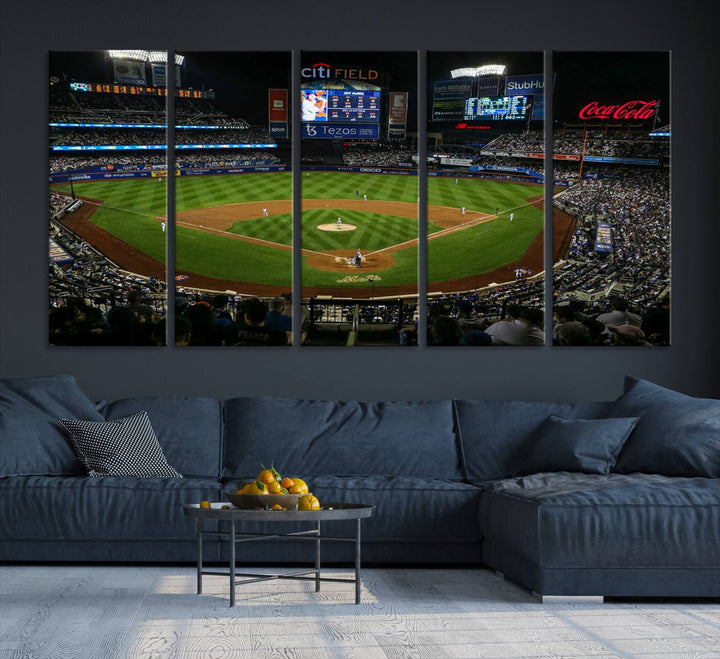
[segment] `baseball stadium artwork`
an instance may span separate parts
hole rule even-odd
[[[429,346],[544,346],[544,144],[543,140],[545,79],[542,52],[429,52],[427,60],[427,132],[428,136],[427,229],[427,336]]]
[[[177,170],[175,202],[176,208],[176,344],[195,346],[286,346],[292,343],[292,303],[293,197],[288,96],[291,78],[291,52],[203,52],[181,51],[185,60],[184,83],[204,98],[180,99],[176,109],[176,124],[187,127],[176,129],[175,161]]]
[[[302,132],[301,149],[302,175],[302,296],[304,313],[303,338],[307,345],[398,345],[404,326],[414,324],[417,313],[418,249],[418,195],[416,142],[409,133],[416,134],[417,94],[417,52],[302,52],[299,106]]]
[[[49,342],[56,345],[165,345],[167,203],[166,180],[166,135],[165,82],[167,53],[163,51],[116,51],[51,52],[49,56],[49,305]]]
[[[670,344],[670,142],[671,130],[669,104],[670,56],[668,52],[554,52],[553,69],[555,74],[553,153],[556,192],[554,196],[555,234],[562,242],[553,267],[554,312],[554,344],[562,346],[661,346]],[[557,230],[569,224],[570,231]]]
[[[173,346],[289,346],[295,338],[304,346],[413,346],[419,344],[418,318],[427,315],[427,346],[540,346],[551,334],[553,345],[648,346],[670,344],[669,59],[668,52],[554,52],[552,74],[545,75],[543,52],[428,52],[425,80],[417,81],[418,52],[296,52],[300,71],[293,71],[291,52],[123,51],[50,52],[49,61],[49,343],[60,346],[166,345],[166,310],[175,310]],[[551,260],[545,261],[545,139],[553,136]],[[427,206],[420,209],[418,139],[427,141]],[[418,127],[418,93],[426,94],[426,123]],[[553,299],[554,327],[545,328],[546,300]],[[174,132],[168,136],[166,103],[174,109]],[[300,154],[291,148],[293,124],[299,128]],[[169,240],[174,238],[174,263],[166,264]],[[545,125],[546,101],[553,110],[553,126]],[[419,275],[425,278],[427,294],[419,298]],[[552,98],[545,99],[546,77],[552,78]],[[425,267],[420,269],[419,246],[426,248]],[[167,187],[176,191],[168,214]],[[166,284],[168,265],[176,280]],[[168,159],[175,174],[168,180]]]

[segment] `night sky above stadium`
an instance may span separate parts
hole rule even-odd
[[[556,124],[577,123],[579,110],[592,100],[604,104],[616,104],[636,99],[660,101],[659,124],[669,124],[669,52],[556,52],[554,56],[554,117]],[[290,52],[203,52],[181,52],[187,56],[182,71],[182,86],[216,90],[216,106],[231,116],[239,116],[254,124],[267,123],[267,88],[290,88]],[[304,67],[325,59],[336,65],[373,68],[382,74],[392,91],[410,91],[410,122],[416,117],[415,90],[417,83],[417,55],[413,52],[344,52],[303,52],[301,60]],[[507,65],[509,75],[542,73],[544,56],[542,52],[484,52],[455,51],[451,52],[429,52],[427,59],[428,89],[428,109],[432,106],[432,82],[449,79],[451,69],[499,63]],[[85,52],[53,52],[50,61],[50,76],[92,82],[107,82],[112,80],[112,69],[103,51]]]

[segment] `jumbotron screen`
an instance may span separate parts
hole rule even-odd
[[[528,96],[495,96],[491,97],[471,98],[466,100],[465,105],[464,120],[526,120],[528,111],[531,106]]]
[[[376,123],[380,121],[381,91],[318,89],[303,89],[301,93],[301,121],[306,122],[341,122]]]

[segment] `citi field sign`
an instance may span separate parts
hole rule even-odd
[[[340,79],[370,81],[375,80],[379,77],[379,73],[375,69],[335,67],[325,63],[317,63],[309,67],[301,68],[301,74],[302,78],[309,79],[321,79],[325,80]]]
[[[641,100],[631,100],[619,105],[600,105],[596,100],[589,103],[580,110],[578,117],[584,120],[598,120],[621,119],[647,120],[653,117],[659,106],[659,100],[653,100],[647,101]]]

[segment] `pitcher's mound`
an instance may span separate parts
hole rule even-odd
[[[334,223],[330,224],[322,224],[317,226],[316,228],[323,231],[351,231],[356,230],[356,226],[351,224],[341,224]]]

